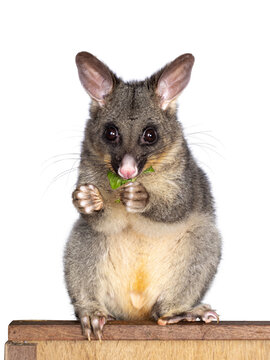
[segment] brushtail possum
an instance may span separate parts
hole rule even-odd
[[[119,78],[102,62],[88,52],[80,52],[76,58],[80,81],[91,98],[90,117],[87,123],[82,148],[77,187],[73,194],[73,202],[80,215],[72,230],[65,249],[64,264],[66,285],[77,316],[81,322],[83,334],[90,340],[92,332],[96,337],[101,338],[104,324],[110,319],[125,320],[153,319],[160,325],[176,323],[182,320],[193,321],[199,319],[205,322],[218,321],[217,313],[201,301],[217,270],[221,255],[221,238],[215,224],[214,202],[207,176],[197,164],[186,142],[181,124],[177,119],[176,99],[189,82],[194,60],[192,54],[183,54],[144,81],[125,82]],[[111,188],[108,177],[110,171],[126,182],[116,190]],[[144,171],[151,167],[152,171]]]

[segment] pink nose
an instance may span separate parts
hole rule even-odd
[[[135,177],[138,173],[136,162],[133,156],[126,154],[123,158],[119,168],[118,173],[122,178],[126,179],[130,179]]]
[[[135,169],[119,169],[119,175],[124,178],[126,179],[130,179],[134,177],[136,173],[137,172],[133,170]]]

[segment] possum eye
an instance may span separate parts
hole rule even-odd
[[[117,128],[113,126],[108,126],[105,130],[105,135],[106,139],[110,141],[114,141],[118,138],[119,134]]]
[[[157,133],[155,129],[151,127],[144,129],[144,131],[142,137],[142,143],[151,144],[155,143],[157,139]]]

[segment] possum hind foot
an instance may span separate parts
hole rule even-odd
[[[94,336],[101,341],[102,339],[102,334],[103,328],[107,321],[109,320],[113,320],[115,319],[109,316],[105,316],[101,314],[94,314],[96,315],[89,316],[85,315],[81,317],[80,318],[82,329],[83,334],[87,337],[90,342],[91,340],[91,335],[93,331]]]
[[[157,323],[164,326],[164,325],[177,323],[184,320],[185,321],[193,322],[199,319],[205,322],[205,323],[209,323],[215,320],[218,324],[219,322],[219,317],[217,313],[208,305],[206,305],[202,304],[198,306],[189,311],[184,312],[179,314],[180,315],[168,316],[163,316],[158,319]]]

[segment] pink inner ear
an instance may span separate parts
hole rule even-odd
[[[76,62],[78,69],[80,81],[90,96],[97,101],[102,105],[105,103],[104,98],[107,95],[112,91],[113,85],[113,81],[111,73],[107,66],[91,54],[86,52],[82,52],[76,55]]]
[[[187,85],[189,81],[193,64],[194,64],[194,57],[190,54],[184,54],[176,59],[166,67],[161,76],[158,82],[156,93],[160,96],[161,100],[160,104],[162,109],[166,109],[169,103],[175,99],[182,91]]]

